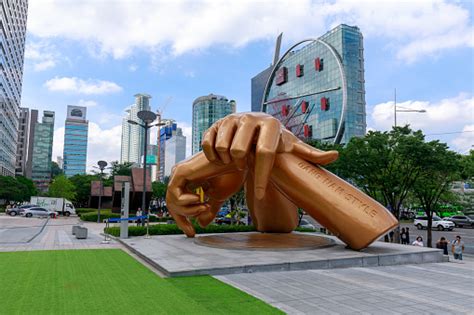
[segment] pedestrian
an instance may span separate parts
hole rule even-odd
[[[410,238],[409,229],[410,228],[406,227],[406,244],[410,244]]]
[[[405,228],[402,228],[400,234],[401,244],[408,244],[408,241],[406,239],[406,232]]]
[[[136,217],[141,217],[142,215],[141,207],[140,209],[139,207],[136,213]],[[140,226],[141,222],[141,218],[137,218],[137,226]]]
[[[436,244],[436,248],[441,249],[443,250],[443,254],[446,255],[448,255],[448,242],[445,237],[441,237]]]
[[[413,246],[417,246],[422,247],[424,246],[422,237],[421,236],[417,236],[416,240],[412,243]]]
[[[394,237],[394,231],[393,230],[389,232],[389,238],[391,243],[393,243]]]
[[[454,241],[452,243],[452,252],[455,260],[463,260],[462,256],[464,249],[464,243],[461,239],[461,236],[458,235]]]

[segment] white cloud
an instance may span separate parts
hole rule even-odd
[[[54,45],[49,44],[47,41],[43,40],[44,41],[31,42],[27,42],[25,49],[25,59],[27,63],[31,62],[35,71],[42,71],[53,68],[55,67],[57,63],[59,58]]]
[[[97,161],[104,160],[110,163],[112,161],[120,160],[121,139],[122,127],[120,124],[109,129],[102,129],[97,123],[91,122],[89,124],[88,149],[87,166],[90,171],[93,166],[97,165]]]
[[[92,80],[94,79],[83,80],[76,77],[56,77],[45,82],[44,86],[50,91],[73,92],[73,93],[90,95],[95,94],[105,94],[118,92],[122,90],[120,86],[113,82],[100,80]]]
[[[130,64],[132,65],[129,65],[128,70],[131,72],[135,72],[138,68],[138,66],[134,64]]]
[[[78,101],[77,105],[79,106],[90,107],[94,107],[98,105],[99,104],[95,101],[91,100],[84,100],[82,99]]]
[[[463,131],[460,135],[453,140],[453,144],[459,149],[459,152],[463,153],[467,153],[471,150],[474,150],[474,124],[470,124],[472,125],[468,125],[464,126]]]
[[[274,38],[279,32],[284,31],[286,42],[291,43],[302,38],[319,36],[331,27],[339,23],[355,24],[359,26],[366,37],[381,37],[390,42],[390,47],[399,58],[409,62],[415,61],[426,55],[435,55],[447,49],[473,46],[470,12],[459,3],[451,3],[444,0],[424,1],[373,1],[337,0],[333,2],[277,0],[264,0],[256,2],[251,0],[231,1],[208,0],[194,1],[185,0],[167,1],[123,0],[114,2],[89,0],[81,1],[50,0],[46,1],[32,1],[29,9],[28,28],[31,33],[42,38],[60,37],[83,41],[88,48],[100,55],[111,54],[115,58],[122,58],[132,54],[135,49],[150,49],[154,58],[161,59],[155,55],[177,55],[218,45],[240,47],[257,40]]]
[[[445,138],[439,134],[470,130],[474,130],[472,123],[474,120],[474,96],[464,93],[462,93],[455,97],[443,99],[437,102],[422,101],[410,100],[402,102],[397,102],[397,109],[427,110],[425,113],[407,112],[397,112],[397,125],[402,126],[406,124],[410,125],[412,129],[421,129],[427,135],[433,134],[431,138]],[[369,126],[377,130],[387,130],[391,129],[394,123],[394,101],[374,105],[369,113]],[[467,150],[469,140],[472,146],[474,134],[470,133],[463,133],[457,138],[448,142],[453,148],[461,152]]]

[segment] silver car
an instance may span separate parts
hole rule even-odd
[[[34,207],[30,208],[23,210],[20,211],[20,215],[27,217],[34,217],[32,216],[41,217],[56,217],[58,213],[53,211],[51,211],[41,207]]]
[[[18,207],[8,209],[7,211],[6,209],[6,214],[11,216],[15,216],[20,214],[22,210],[26,210],[26,209],[34,207],[39,207],[36,205],[26,204],[28,205],[22,205]]]

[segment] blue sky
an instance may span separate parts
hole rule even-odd
[[[222,1],[75,1],[58,1],[30,1],[27,35],[22,103],[24,107],[53,110],[56,114],[54,157],[61,155],[66,105],[87,105],[90,124],[89,167],[99,159],[118,160],[120,152],[121,119],[125,108],[133,103],[133,94],[143,92],[152,95],[152,106],[155,111],[171,98],[164,110],[164,117],[174,119],[183,127],[190,146],[192,101],[197,97],[211,93],[220,94],[236,100],[238,111],[250,111],[250,78],[271,64],[275,36],[283,32],[283,49],[304,38],[320,36],[339,23],[359,26],[364,36],[367,115],[368,128],[387,131],[393,123],[393,91],[396,86],[398,104],[408,108],[428,110],[426,114],[398,114],[398,123],[409,123],[429,134],[465,131],[461,133],[428,136],[428,139],[442,139],[454,150],[465,154],[474,143],[474,132],[473,69],[473,45],[472,2],[468,1],[305,1],[240,1],[233,3]]]

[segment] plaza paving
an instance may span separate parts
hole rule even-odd
[[[454,262],[431,264],[338,269],[326,270],[316,270],[225,275],[215,277],[221,280],[257,297],[289,314],[474,314],[474,258],[468,258],[462,263]]]
[[[113,248],[117,248],[121,246],[113,241],[108,244],[102,244],[104,237],[100,234],[103,229],[103,224],[87,223],[81,222],[77,217],[73,216],[64,218],[52,219],[13,217],[2,215],[0,218],[0,252],[11,251],[50,250],[73,249]],[[88,239],[77,239],[71,234],[72,226],[80,224],[88,228]]]

